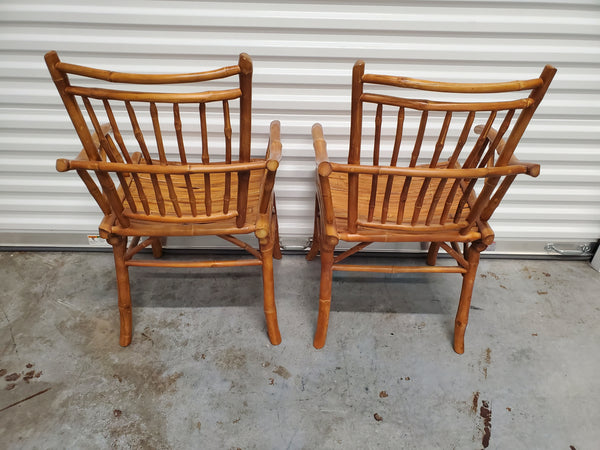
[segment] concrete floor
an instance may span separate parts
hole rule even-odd
[[[451,335],[460,284],[458,275],[413,274],[393,275],[335,274],[333,308],[327,345],[317,352],[311,345],[316,320],[319,262],[306,262],[301,255],[286,255],[276,266],[276,292],[283,343],[275,348],[268,343],[262,312],[259,268],[196,270],[131,268],[135,334],[130,348],[119,348],[115,284],[111,253],[18,253],[0,252],[0,354],[0,439],[2,448],[41,448],[366,449],[477,449],[487,447],[497,449],[597,449],[600,441],[600,304],[600,274],[581,261],[482,260],[476,285],[464,356],[452,352]]]

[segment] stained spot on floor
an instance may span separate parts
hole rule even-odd
[[[291,376],[291,374],[285,367],[281,366],[277,366],[275,370],[272,372],[280,376],[285,379],[289,379]]]
[[[246,366],[246,354],[241,350],[239,348],[229,347],[218,357],[215,363],[221,370],[228,371],[239,370]]]
[[[474,413],[478,412],[477,411],[480,393],[481,392],[477,391],[473,393],[472,403],[471,410]]]
[[[205,360],[206,358],[206,354],[204,353],[199,352],[201,351],[196,351],[192,356],[195,361]]]
[[[388,397],[388,393],[386,391],[382,391],[379,393],[379,397],[382,398],[386,398]]]
[[[482,445],[484,449],[488,447],[490,442],[491,434],[491,429],[492,425],[491,423],[492,415],[492,411],[488,401],[482,399],[482,405],[480,409],[480,416],[483,420],[484,428],[482,440]]]
[[[24,381],[27,383],[36,376],[36,374],[35,370],[31,370],[31,371],[26,372],[23,377],[23,381]],[[41,372],[38,374],[41,375]],[[38,377],[39,379],[39,376]]]
[[[5,379],[5,380],[10,382],[18,380],[20,378],[21,374],[17,373],[13,373],[11,374],[6,376]]]

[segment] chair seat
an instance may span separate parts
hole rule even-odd
[[[359,175],[358,219],[359,225],[356,233],[350,233],[348,229],[348,174],[335,172],[329,176],[337,234],[342,239],[348,241],[375,241],[396,242],[433,241],[437,234],[443,233],[443,240],[466,241],[480,238],[480,231],[477,224],[473,226],[470,232],[465,235],[460,235],[459,230],[435,229],[439,224],[445,205],[445,199],[452,188],[453,182],[447,182],[441,192],[441,196],[435,208],[429,226],[429,230],[425,230],[429,208],[440,183],[440,179],[432,179],[425,192],[422,211],[413,227],[411,223],[415,207],[425,178],[412,178],[407,194],[402,224],[406,225],[407,230],[392,229],[395,225],[400,201],[401,191],[398,187],[404,185],[405,177],[395,177],[389,199],[387,219],[384,224],[381,220],[384,194],[386,189],[387,177],[382,175],[378,181],[377,192],[373,220],[368,221],[368,210],[372,184],[372,176],[363,174]],[[444,224],[451,224],[454,219],[453,215],[461,196],[456,194],[450,212]],[[465,204],[460,216],[461,221],[465,219],[470,211],[469,205]],[[437,168],[445,167],[446,163],[439,163]],[[448,233],[456,238],[449,239]],[[423,235],[415,239],[416,234]]]
[[[224,213],[225,173],[214,173],[210,175],[211,216],[206,214],[204,174],[193,174],[189,176],[196,199],[196,216],[192,212],[192,204],[189,199],[186,181],[183,175],[174,175],[170,176],[182,217],[178,217],[174,204],[170,199],[168,184],[163,175],[157,175],[165,210],[164,216],[160,214],[157,198],[150,174],[139,174],[138,178],[150,210],[150,215],[146,218],[140,217],[145,215],[144,210],[133,212],[123,194],[120,195],[124,209],[124,214],[131,219],[129,227],[123,227],[118,223],[114,214],[103,219],[100,229],[108,233],[130,236],[148,236],[152,235],[171,236],[184,236],[226,234],[245,234],[255,231],[255,223],[258,213],[260,191],[264,170],[251,170],[250,174],[247,210],[247,224],[239,229],[236,224],[237,173],[231,173],[231,187],[230,198],[234,199]],[[139,191],[131,177],[128,184],[135,204],[142,205]],[[167,227],[164,222],[169,222]]]

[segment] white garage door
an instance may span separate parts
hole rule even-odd
[[[365,59],[369,71],[449,81],[497,81],[536,77],[546,63],[558,67],[557,76],[522,141],[517,155],[523,160],[542,163],[540,178],[520,177],[493,218],[497,253],[546,253],[545,246],[549,241],[566,248],[594,242],[600,237],[600,4],[596,1],[433,1],[311,2],[292,2],[102,1],[65,1],[43,2],[3,0],[0,4],[0,246],[88,246],[87,235],[96,234],[100,216],[97,208],[76,175],[55,173],[54,159],[76,155],[80,146],[42,60],[44,52],[55,49],[67,61],[121,71],[152,72],[196,71],[233,64],[240,52],[248,52],[254,60],[254,151],[261,152],[266,147],[268,124],[273,118],[281,120],[284,157],[276,187],[282,243],[286,248],[302,248],[312,233],[314,167],[310,128],[314,121],[323,123],[331,155],[340,156],[347,152],[351,66],[357,58]],[[214,246],[213,240],[198,245]]]

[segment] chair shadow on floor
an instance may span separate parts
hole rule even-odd
[[[333,276],[334,293],[331,306],[332,310],[338,312],[370,312],[379,313],[452,315],[456,293],[460,291],[460,284],[450,276],[422,273],[399,274],[336,272]],[[388,264],[394,263],[413,264],[418,263],[420,258],[356,257],[356,261],[367,264],[371,263]]]
[[[262,303],[263,289],[260,275],[261,267],[232,267],[213,270],[190,268],[186,269],[176,268],[145,268],[141,270],[134,268],[130,269],[131,277],[134,282],[131,287],[132,294],[136,300],[135,305],[143,307],[174,308],[249,307],[255,306],[260,307]],[[182,255],[174,255],[167,253],[162,258],[177,260]],[[227,259],[232,255],[214,255],[214,260]],[[150,253],[147,258],[153,258]]]

